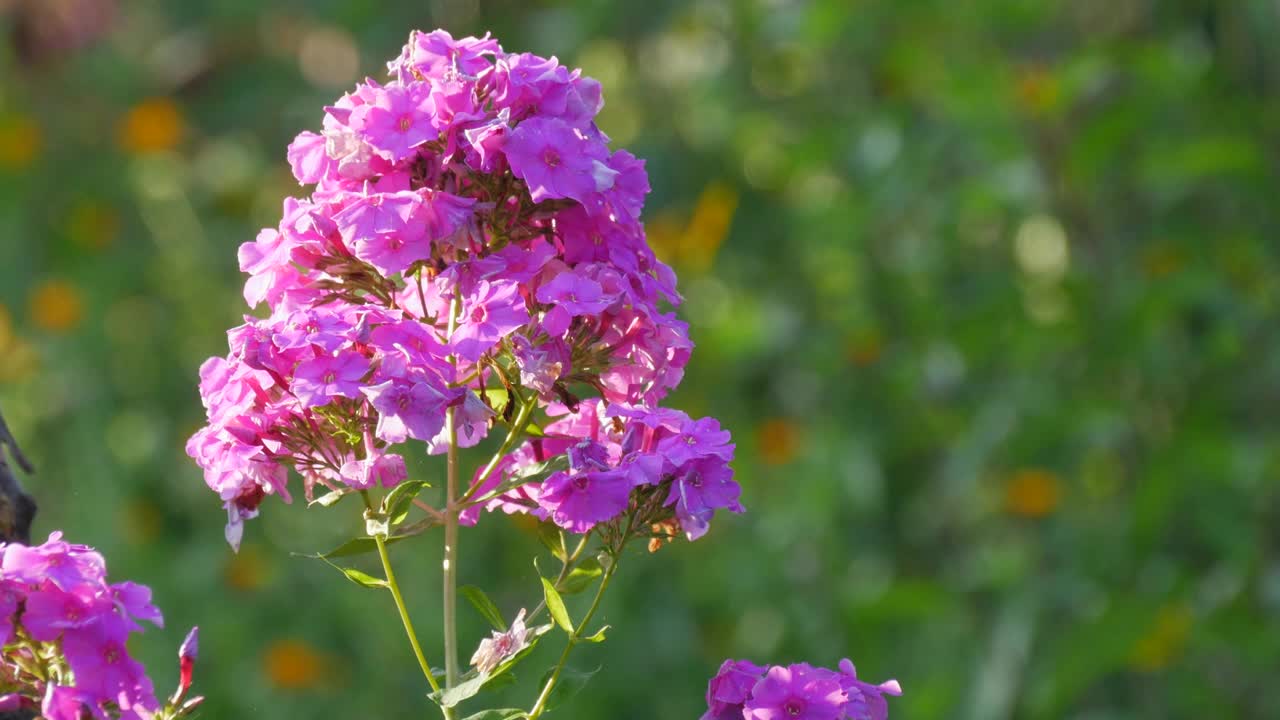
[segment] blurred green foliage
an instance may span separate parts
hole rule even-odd
[[[389,599],[289,553],[323,550],[360,529],[354,511],[267,504],[237,557],[222,544],[220,508],[182,447],[202,419],[195,372],[243,312],[235,248],[278,220],[281,198],[296,192],[283,152],[295,132],[320,125],[321,107],[398,52],[411,27],[495,33],[507,48],[556,55],[605,83],[603,130],[650,162],[650,240],[680,272],[697,351],[674,405],[720,417],[736,436],[748,515],[719,518],[707,539],[630,558],[603,610],[610,641],[581,651],[585,663],[606,665],[566,714],[584,718],[696,718],[706,681],[724,657],[831,664],[849,655],[868,679],[900,678],[907,694],[891,708],[896,718],[1280,718],[1280,512],[1277,162],[1280,158],[1280,7],[1267,0],[972,0],[655,0],[358,2],[7,0],[0,26],[11,41],[0,54],[0,405],[40,470],[28,483],[41,502],[38,533],[57,528],[106,552],[114,576],[152,584],[170,624],[139,643],[163,691],[177,675],[169,660],[190,623],[204,629],[198,680],[210,717],[405,717],[430,712]],[[530,531],[497,516],[463,536],[461,581],[485,587],[508,616],[539,599]],[[427,646],[438,648],[438,537],[393,548]],[[470,614],[463,631],[471,647],[485,624]]]

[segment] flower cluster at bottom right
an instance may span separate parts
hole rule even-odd
[[[762,667],[748,661],[726,660],[709,683],[706,697],[709,708],[700,720],[884,720],[889,716],[885,695],[899,696],[902,691],[896,679],[875,685],[859,680],[853,663],[845,658],[838,665],[838,671],[812,666],[806,663]]]

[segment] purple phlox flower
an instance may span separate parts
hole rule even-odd
[[[368,179],[376,174],[376,167],[382,159],[374,154],[374,149],[361,135],[346,127],[342,127],[327,130],[322,134],[325,140],[324,153],[336,166],[336,172],[339,177],[351,181],[358,181]]]
[[[403,351],[413,368],[428,371],[434,371],[446,365],[445,359],[448,354],[446,347],[429,327],[413,319],[382,324],[374,328],[370,334],[369,343],[385,354]],[[379,368],[379,377],[404,377],[410,368],[385,368],[387,362],[384,357],[383,366]]]
[[[272,336],[272,342],[278,349],[285,350],[314,346],[328,353],[334,353],[350,341],[352,323],[350,318],[329,308],[313,308],[290,313],[287,320]]]
[[[475,199],[463,197],[442,191],[422,189],[422,202],[413,217],[414,221],[423,225],[426,229],[426,236],[434,240],[443,240],[451,237],[470,222],[474,214]]]
[[[570,350],[562,340],[554,339],[535,346],[525,335],[514,335],[512,339],[513,353],[520,371],[521,384],[537,391],[545,399],[551,397],[555,383],[570,369]]]
[[[407,470],[402,456],[395,454],[386,454],[376,453],[362,460],[350,460],[341,466],[341,478],[349,486],[355,489],[364,490],[380,485],[386,488],[394,487],[407,478]]]
[[[623,512],[627,507],[632,486],[628,473],[624,470],[608,469],[608,456],[606,447],[592,441],[585,440],[568,449],[571,472],[557,472],[546,479],[540,487],[538,503],[550,513],[551,518],[557,525],[576,533],[587,532],[598,523],[608,521]]]
[[[517,53],[498,58],[495,66],[496,82],[495,103],[500,107],[511,108],[513,113],[538,104],[549,89],[569,81],[568,70],[561,66],[555,57],[545,58],[529,53]]]
[[[434,106],[428,89],[417,85],[403,85],[394,84],[374,89],[373,102],[353,109],[349,119],[350,126],[364,137],[366,141],[390,161],[398,162],[414,154],[414,148],[437,137],[438,133],[433,125]]]
[[[56,684],[51,682],[47,685],[45,694],[41,706],[41,716],[47,720],[84,720],[87,709],[93,707],[96,715],[100,715],[101,711],[97,709],[90,695],[74,687]]]
[[[504,157],[503,152],[510,130],[510,110],[504,107],[494,118],[482,124],[465,129],[462,134],[469,147],[468,164],[482,172],[497,172],[500,168],[500,160]]]
[[[542,322],[543,329],[551,336],[563,335],[568,329],[573,317],[597,313],[607,308],[611,300],[604,297],[603,291],[600,285],[594,281],[570,271],[561,273],[538,289],[536,297],[540,303],[551,305],[550,309],[544,314]]]
[[[0,712],[9,713],[15,712],[24,707],[24,697],[18,693],[7,693],[0,696]]]
[[[87,584],[74,591],[64,591],[52,586],[28,593],[22,618],[22,625],[34,639],[49,642],[57,639],[65,630],[85,627],[98,621],[105,607],[95,596],[95,589]]]
[[[287,288],[302,285],[301,275],[291,263],[291,253],[296,244],[286,239],[277,229],[265,228],[258,233],[256,240],[241,245],[238,251],[239,269],[251,276],[246,282],[243,293],[244,298],[251,308],[265,301],[273,307]]]
[[[752,689],[765,672],[765,668],[746,661],[725,660],[714,678],[709,681],[706,696],[708,708],[700,720],[741,720],[743,716],[743,706],[749,697]]]
[[[334,163],[326,152],[327,138],[323,135],[304,130],[288,147],[287,158],[295,177],[301,185],[318,183],[333,169]]]
[[[525,181],[535,202],[558,198],[568,198],[584,203],[595,193],[607,190],[613,185],[617,172],[603,163],[608,150],[598,141],[591,141],[561,119],[534,116],[522,122],[511,132],[506,144],[505,153],[514,174]]]
[[[525,609],[522,608],[507,630],[503,632],[494,631],[491,637],[481,641],[470,662],[481,673],[489,673],[506,660],[514,656],[526,647],[533,630],[525,627]]]
[[[431,243],[425,234],[416,231],[407,233],[403,232],[378,233],[367,236],[362,236],[354,240],[352,250],[356,257],[370,264],[380,272],[388,276],[403,272],[415,262],[429,258],[431,251]]]
[[[458,388],[448,404],[454,408],[454,420],[457,431],[457,445],[462,448],[473,447],[487,436],[490,421],[496,414],[475,392]],[[434,455],[446,453],[449,443],[447,428],[443,428],[428,443],[428,453]]]
[[[554,246],[545,242],[539,242],[529,247],[514,244],[509,245],[490,257],[501,261],[501,267],[493,272],[509,282],[527,283],[540,273],[544,268],[557,254]]]
[[[480,281],[473,296],[464,299],[461,321],[450,340],[450,345],[460,357],[475,362],[500,339],[529,321],[529,317],[525,302],[519,292],[519,286],[514,283]]]
[[[710,519],[716,509],[723,508],[738,513],[745,512],[738,500],[741,492],[740,486],[732,479],[733,472],[724,461],[714,457],[697,459],[684,467],[674,479],[665,504],[675,506],[676,516],[689,541],[695,540],[707,532]]]
[[[838,666],[841,674],[840,681],[848,696],[849,701],[846,710],[846,715],[849,720],[886,720],[888,716],[888,707],[884,695],[900,696],[903,692],[897,680],[889,680],[876,685],[862,681],[857,678],[855,666],[848,658],[841,660]]]
[[[154,690],[141,664],[129,656],[123,639],[91,631],[66,634],[62,640],[64,654],[76,678],[76,688],[93,696],[117,700],[122,708],[137,706],[155,708]]]
[[[111,585],[111,593],[117,613],[127,624],[130,630],[141,630],[140,626],[133,622],[134,618],[147,621],[160,628],[164,627],[163,617],[159,609],[152,604],[152,592],[149,587],[130,582],[122,582]]]
[[[679,426],[679,432],[668,436],[659,441],[657,448],[673,466],[679,466],[699,458],[713,456],[727,462],[734,457],[734,445],[729,442],[730,434],[722,429],[716,419],[708,417],[692,421],[687,420]]]
[[[473,83],[451,79],[446,79],[431,83],[430,92],[434,108],[433,125],[440,132],[445,133],[446,142],[442,154],[447,157],[453,155],[457,148],[457,130],[467,126],[472,122],[486,120],[486,114],[480,108]]]
[[[362,379],[370,368],[369,359],[354,351],[341,351],[332,355],[321,355],[302,363],[296,368],[291,386],[292,391],[305,408],[326,405],[335,397],[359,398]]]
[[[19,544],[6,545],[2,564],[4,577],[36,585],[47,579],[63,591],[72,591],[84,585],[94,585],[100,582],[105,575],[105,562],[100,554],[84,546],[69,544],[63,541],[61,532],[54,531],[43,545],[33,547]]]
[[[410,437],[425,441],[430,440],[440,432],[444,422],[445,408],[450,399],[444,392],[425,382],[389,381],[361,389],[379,415],[375,432],[378,438],[390,443],[400,443]]]
[[[456,40],[446,30],[436,30],[429,33],[414,31],[399,57],[387,64],[390,70],[398,74],[401,82],[408,82],[413,76],[410,71],[415,71],[425,77],[436,79],[458,76],[473,78],[493,66],[490,57],[503,51],[498,43],[487,34],[481,38],[470,36]]]
[[[841,718],[847,697],[840,683],[838,674],[823,668],[817,668],[804,663],[787,666],[772,666],[752,690],[752,695],[744,705],[744,720],[837,720]]]
[[[421,194],[411,191],[401,191],[389,193],[373,193],[359,196],[332,218],[344,240],[354,248],[356,241],[389,234],[401,236],[408,242],[414,242],[425,233],[424,227],[410,222],[422,201]]]
[[[609,195],[613,204],[619,207],[633,219],[638,219],[643,208],[645,197],[651,190],[644,162],[625,150],[618,150],[611,155],[607,163],[609,167],[618,173]]]

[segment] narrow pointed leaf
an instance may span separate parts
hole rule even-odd
[[[592,556],[581,561],[557,587],[562,595],[581,593],[589,587],[595,579],[603,573],[603,569],[597,559]]]
[[[506,631],[507,626],[499,610],[483,590],[473,585],[464,585],[458,589],[480,614],[496,629],[500,631]]]
[[[555,623],[567,633],[573,633],[573,625],[562,598],[551,582],[544,578],[540,578],[543,586],[546,603],[549,611]]]

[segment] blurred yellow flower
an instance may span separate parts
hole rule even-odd
[[[290,690],[301,690],[321,687],[326,684],[330,662],[327,656],[303,641],[286,639],[274,642],[267,650],[263,658],[264,671],[271,684],[276,688]]]
[[[790,462],[795,456],[799,447],[799,433],[794,423],[786,419],[780,418],[773,418],[762,423],[758,430],[758,445],[761,460],[766,464],[781,465]]]
[[[181,111],[170,98],[153,98],[136,105],[127,112],[119,126],[118,141],[122,148],[132,153],[144,153],[161,151],[171,149],[179,143],[184,131],[184,121]]]
[[[34,288],[30,297],[30,313],[33,324],[42,329],[54,332],[68,332],[79,324],[83,315],[83,302],[80,290],[71,283],[61,280],[48,280]]]
[[[1046,470],[1032,468],[1020,470],[1011,477],[1006,486],[1005,500],[1007,510],[1016,515],[1029,518],[1040,518],[1051,514],[1060,503],[1060,479],[1054,474]]]
[[[252,545],[242,547],[240,552],[231,555],[224,569],[224,580],[227,585],[235,590],[248,592],[260,588],[264,583],[267,572],[266,562],[260,553]]]
[[[727,236],[739,199],[737,191],[723,182],[714,182],[703,190],[687,224],[682,228],[678,219],[669,211],[660,213],[647,224],[647,238],[660,259],[684,271],[703,273],[709,270],[721,245]]]
[[[0,382],[17,383],[26,380],[36,371],[37,355],[33,346],[16,335],[13,328],[10,312],[4,305],[0,303]]]
[[[1151,629],[1136,642],[1130,656],[1130,664],[1140,671],[1155,672],[1168,666],[1170,662],[1180,654],[1190,630],[1193,618],[1191,611],[1184,603],[1162,607],[1159,611]]]
[[[73,207],[67,219],[67,233],[76,245],[91,250],[100,250],[109,246],[115,238],[119,228],[119,215],[115,208],[90,200],[82,200]]]
[[[41,129],[31,118],[19,116],[0,119],[0,168],[11,170],[22,170],[29,166],[40,152],[43,140]]]

